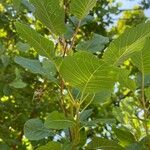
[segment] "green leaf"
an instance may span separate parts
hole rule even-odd
[[[95,137],[96,138],[93,138],[91,142],[88,144],[87,149],[88,150],[95,150],[99,149],[106,150],[124,150],[124,148],[123,148],[115,142],[107,139]]]
[[[145,74],[150,74],[150,48],[149,44],[150,42],[150,38],[147,38],[145,41],[145,42],[144,46],[142,50],[133,54],[131,58],[133,62],[133,63],[139,70],[142,74],[147,75]]]
[[[90,127],[97,126],[99,124],[112,124],[116,123],[116,120],[112,118],[99,118],[101,119],[97,119],[89,121],[82,121],[82,124],[85,126]]]
[[[8,66],[10,61],[10,57],[7,55],[1,55],[0,58],[2,62],[4,67],[7,67]]]
[[[93,39],[87,40],[89,41],[85,41],[81,42],[83,41],[79,42],[79,44],[77,46],[76,50],[78,51],[82,50],[80,51],[88,51],[94,53],[102,51],[105,47],[106,43],[107,45],[109,41],[109,38],[102,36],[103,35],[94,34],[92,38]]]
[[[141,24],[134,28],[129,29],[124,32],[119,38],[113,41],[107,49],[103,56],[104,60],[105,61],[109,63],[117,66],[121,64],[124,61],[129,58],[129,56],[135,52],[136,51],[140,51],[144,46],[145,41],[146,37],[150,36],[150,22],[146,22],[148,23]]]
[[[4,53],[5,49],[1,42],[0,43],[0,56]]]
[[[37,52],[38,54],[49,58],[52,58],[54,54],[54,46],[53,42],[42,36],[33,29],[22,23],[16,22],[15,24],[18,34],[19,32],[20,37],[21,37],[28,42],[30,46],[34,48]]]
[[[55,142],[51,141],[53,142],[48,142],[46,145],[42,146],[41,145],[38,149],[37,147],[37,150],[61,150],[61,144],[57,142]]]
[[[150,101],[150,87],[145,89],[145,94],[146,98]]]
[[[7,144],[0,142],[0,149],[3,150],[10,150],[10,148]]]
[[[135,80],[133,80],[129,78],[130,72],[129,70],[123,69],[118,69],[118,82],[120,83],[120,87],[125,87],[130,89],[131,90],[135,90],[136,89],[136,85],[134,81]]]
[[[149,147],[150,149],[150,135],[146,136],[140,140],[142,141],[139,142],[139,144],[143,146],[143,150],[147,150]],[[144,149],[144,148],[145,148],[146,149]]]
[[[50,130],[46,129],[43,124],[43,122],[39,119],[31,119],[27,121],[24,126],[24,133],[26,137],[30,140],[38,140],[48,137],[50,134]]]
[[[70,85],[80,90],[85,92],[96,93],[102,90],[106,89],[112,89],[115,81],[116,80],[115,77],[116,74],[112,66],[110,66],[106,63],[101,60],[100,60],[93,55],[89,53],[85,52],[78,52],[72,56],[65,58],[60,68],[60,72],[62,75],[65,81],[70,83]]]
[[[65,129],[71,127],[72,127],[76,124],[75,123],[74,121],[69,119],[64,116],[65,115],[56,111],[55,111],[51,113],[47,116],[45,123],[44,122],[44,126],[47,128],[56,129]]]
[[[136,142],[135,138],[133,134],[131,132],[119,129],[115,128],[113,130],[117,138],[122,146],[128,146],[128,145],[133,143]]]
[[[93,103],[95,104],[99,104],[102,105],[108,101],[111,96],[112,90],[106,89],[102,90],[100,92],[96,93],[93,99]]]
[[[54,82],[57,82],[56,78],[54,78],[54,65],[49,60],[47,61],[43,61],[43,67],[41,64],[39,61],[40,60],[34,60],[22,57],[15,57],[15,60],[14,61],[18,64],[25,68],[26,69],[27,69],[31,72],[35,74],[39,74]]]
[[[43,74],[43,70],[41,65],[39,61],[40,60],[35,60],[22,57],[15,57],[15,60],[14,61],[18,64],[27,69],[31,72],[37,74]]]
[[[90,109],[83,111],[80,115],[80,119],[81,123],[82,121],[86,121],[88,117],[90,117],[93,112],[93,110],[91,109]]]
[[[9,84],[11,86],[17,89],[19,89],[24,88],[28,85],[20,79],[15,79],[14,81]]]
[[[89,13],[89,11],[93,9],[93,8],[96,4],[97,0],[71,0],[70,9],[71,14],[72,14],[78,18],[80,20],[84,19]]]
[[[149,150],[146,148],[147,149],[143,148],[143,146],[142,145],[136,142],[137,143],[133,143],[131,144],[127,147],[126,148],[125,150]]]
[[[16,45],[17,49],[23,52],[25,52],[29,50],[30,48],[30,46],[26,43],[18,42]]]
[[[32,2],[36,9],[35,14],[36,18],[38,19],[46,26],[51,30],[51,32],[57,35],[59,35],[63,34],[66,30],[65,23],[64,24],[65,17],[64,10],[60,5],[60,0],[29,0]]]

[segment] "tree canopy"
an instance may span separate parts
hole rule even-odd
[[[0,114],[0,149],[5,150],[31,150],[35,149],[40,150],[95,150],[99,149],[106,150],[150,150],[150,22],[144,13],[144,10],[150,8],[149,0],[143,0],[141,3],[130,10],[121,10],[118,2],[114,0],[28,0],[1,0],[0,3]],[[114,20],[114,15],[122,14],[119,20]]]

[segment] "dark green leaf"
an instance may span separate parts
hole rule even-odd
[[[50,130],[46,129],[43,124],[43,122],[39,119],[31,119],[27,121],[24,126],[24,133],[26,137],[30,140],[38,140],[48,137],[50,134]]]
[[[37,150],[61,150],[61,144],[57,142],[55,142],[51,141],[53,142],[48,142],[46,145],[42,146],[41,145],[38,149],[37,147]]]
[[[94,137],[96,138],[93,138],[91,142],[88,144],[87,149],[88,150],[95,150],[99,149],[106,150],[124,150],[124,148],[123,148],[115,142],[114,141],[102,138]]]
[[[48,115],[44,124],[45,127],[53,129],[65,129],[71,127],[73,127],[75,124],[76,123],[72,120],[66,118],[63,113],[60,113],[56,111],[53,112]]]
[[[107,45],[109,41],[109,38],[102,36],[103,35],[94,34],[92,38],[93,39],[87,40],[89,41],[85,41],[81,42],[83,41],[79,42],[79,44],[77,46],[76,50],[79,51],[88,51],[94,53],[102,51],[105,47],[106,43]]]
[[[133,134],[131,132],[119,129],[115,128],[113,130],[117,138],[121,144],[122,146],[126,146],[135,142],[136,142],[135,138]]]

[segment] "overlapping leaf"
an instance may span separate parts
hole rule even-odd
[[[106,44],[109,43],[109,38],[102,36],[103,35],[94,34],[92,38],[93,39],[91,39],[87,41],[79,42],[79,44],[78,44],[76,49],[79,51],[88,51],[94,53],[102,51],[105,47]]]
[[[89,11],[93,9],[92,8],[96,5],[97,0],[72,0],[70,6],[70,12],[74,15],[80,20],[84,18],[88,15]]]
[[[71,57],[67,57],[63,62],[60,68],[60,72],[65,80],[65,81],[69,82],[71,86],[75,87],[85,92],[96,93],[104,89],[112,89],[113,86],[115,81],[115,77],[114,76],[116,75],[114,69],[106,63],[100,60],[93,55],[89,53],[85,52],[78,52]]]
[[[94,137],[96,138],[93,138],[91,142],[88,144],[87,149],[88,150],[95,150],[99,149],[106,150],[124,150],[124,148],[120,146],[120,145],[115,142],[114,141],[102,138]]]
[[[39,34],[33,29],[22,23],[16,22],[15,24],[17,31],[21,37],[29,43],[31,47],[33,47],[37,52],[39,54],[46,57],[51,58],[53,57],[54,50],[54,46],[53,42],[44,37]]]
[[[15,62],[20,65],[26,69],[27,69],[31,72],[37,74],[39,74],[54,82],[58,82],[57,81],[54,77],[54,76],[56,72],[56,68],[55,68],[53,63],[49,61],[43,61],[43,67],[41,64],[38,60],[35,60],[22,57],[15,57]]]
[[[64,33],[66,29],[65,26],[64,19],[65,21],[64,17],[65,18],[64,10],[60,5],[60,0],[30,0],[33,4],[34,5],[36,10],[35,13],[37,19],[38,19],[46,26],[51,30],[51,32],[55,33],[56,35],[60,35]]]
[[[46,122],[45,120],[44,126],[51,129],[65,129],[71,127],[73,127],[75,124],[76,123],[72,120],[68,119],[64,116],[65,115],[56,111],[55,111],[51,113],[47,116]]]
[[[60,143],[56,142],[51,141],[53,142],[48,142],[46,145],[42,146],[41,145],[38,149],[37,147],[37,150],[61,150],[62,145]]]
[[[150,38],[147,38],[145,42],[145,44],[142,50],[133,54],[132,59],[133,63],[139,70],[140,71],[144,74],[147,75],[145,74],[150,74]]]
[[[125,60],[129,57],[129,55],[137,51],[139,51],[143,48],[145,41],[146,37],[149,37],[150,35],[150,22],[145,23],[141,24],[134,28],[130,29],[129,29],[124,33],[117,39],[112,42],[105,52],[103,57],[106,62],[111,63],[109,64],[119,65]]]
[[[43,124],[41,120],[39,119],[31,119],[27,121],[24,126],[24,133],[26,137],[30,140],[39,140],[49,136],[50,134],[50,130],[46,129]]]

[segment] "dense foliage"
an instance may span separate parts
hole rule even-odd
[[[113,150],[150,150],[150,45],[150,23],[144,15],[143,9],[149,7],[148,1],[142,1],[141,5],[130,11],[125,11],[115,27],[109,29],[113,22],[113,15],[120,14],[119,5],[116,1],[82,0],[6,0],[0,2],[0,111],[1,115],[0,120],[0,149],[5,150],[25,149],[52,150],[76,150],[85,149],[90,150],[94,149]]]

